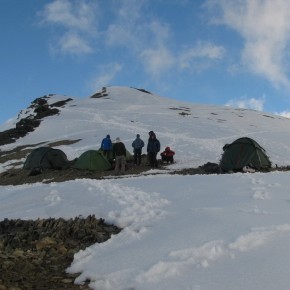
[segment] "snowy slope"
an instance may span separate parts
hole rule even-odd
[[[35,144],[46,141],[54,141],[66,139],[82,139],[82,141],[65,149],[67,156],[72,159],[80,155],[83,151],[99,147],[102,139],[109,133],[112,139],[120,137],[130,151],[131,144],[138,132],[144,140],[147,140],[149,130],[155,131],[162,147],[171,146],[176,152],[177,166],[187,167],[198,166],[208,162],[218,162],[222,153],[222,147],[240,137],[246,136],[255,139],[261,146],[265,148],[274,164],[285,165],[289,163],[285,158],[285,154],[290,156],[290,134],[290,119],[251,110],[237,109],[226,107],[220,107],[190,104],[181,102],[142,92],[136,89],[120,87],[109,87],[106,91],[107,96],[100,98],[75,99],[62,108],[60,115],[45,118],[40,127],[25,137],[10,145],[3,146],[3,150],[26,144]],[[62,99],[67,99],[67,96],[54,95],[49,97],[49,103],[53,103]],[[279,134],[279,138],[274,137]]]
[[[81,283],[87,279],[91,280],[92,289],[121,290],[135,289],[140,290],[174,290],[178,289],[211,290],[258,290],[289,289],[290,281],[290,211],[289,172],[272,172],[268,173],[180,176],[164,174],[101,180],[77,180],[60,183],[42,184],[42,183],[0,187],[0,220],[7,218],[35,219],[39,217],[68,217],[95,215],[124,228],[122,232],[103,244],[96,244],[76,254],[68,272],[81,273],[75,283]],[[183,168],[201,165],[209,161],[218,162],[223,145],[243,136],[251,137],[265,148],[272,162],[281,165],[288,165],[290,161],[290,121],[285,118],[251,110],[241,110],[224,107],[204,106],[179,102],[127,88],[113,87],[107,89],[108,96],[101,98],[76,99],[66,104],[58,116],[47,117],[35,131],[13,144],[0,147],[4,150],[27,144],[37,147],[36,143],[67,139],[83,139],[78,143],[59,147],[72,159],[87,149],[98,148],[103,137],[109,133],[113,139],[120,136],[130,150],[132,140],[138,132],[146,142],[148,131],[154,130],[163,147],[170,145],[176,152],[176,163],[171,168]],[[50,102],[68,98],[63,96],[51,96]],[[17,120],[11,120],[7,127]]]

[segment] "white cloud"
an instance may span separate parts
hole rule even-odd
[[[245,42],[244,48],[242,54],[242,58],[244,62],[252,72],[265,78],[277,87],[282,86],[290,88],[290,82],[287,75],[287,69],[285,59],[287,56],[287,49],[289,45],[290,37],[290,24],[289,20],[290,14],[290,1],[286,0],[207,0],[207,4],[215,8],[217,7],[221,8],[222,14],[221,19],[215,23],[227,25],[237,31],[243,38]]]
[[[171,33],[169,25],[168,25],[165,23],[160,23],[159,21],[155,20],[153,20],[149,25],[149,31],[151,31],[153,36],[154,41],[159,45],[162,46],[166,41],[170,39]]]
[[[210,43],[199,43],[194,47],[182,52],[175,52],[172,45],[173,41],[173,34],[170,25],[150,15],[145,14],[147,1],[128,0],[120,3],[120,7],[116,10],[116,17],[108,27],[106,31],[106,43],[111,46],[122,46],[132,52],[135,59],[141,61],[145,71],[154,77],[159,76],[176,67],[187,68],[194,66],[194,69],[203,70],[209,67],[214,61],[222,58],[225,52],[224,48]]]
[[[116,16],[109,24],[105,34],[106,43],[110,45],[122,45],[128,48],[140,50],[145,47],[158,44],[159,45],[163,45],[170,35],[170,30],[168,24],[159,22],[156,18],[144,16],[144,5],[147,1],[128,0],[129,1],[120,2],[120,7],[114,10]]]
[[[174,66],[176,62],[176,58],[172,51],[167,44],[167,40],[170,38],[171,32],[168,25],[159,22],[155,20],[146,25],[148,32],[151,36],[149,41],[143,47],[141,46],[142,49],[139,54],[140,58],[143,63],[144,69],[155,76],[155,77],[162,74],[170,69]]]
[[[144,40],[142,45],[139,46],[143,49],[139,54],[146,70],[155,76],[159,75],[171,69],[175,69],[178,67],[182,69],[189,68],[196,71],[201,71],[206,69],[212,65],[214,61],[222,59],[225,53],[225,49],[221,46],[215,45],[209,42],[204,42],[198,41],[196,45],[185,50],[180,50],[174,51],[174,48],[170,45],[173,39],[173,34],[168,24],[160,22],[154,19],[143,27],[147,32],[147,36]]]
[[[227,106],[240,108],[257,110],[258,111],[263,111],[265,99],[264,97],[260,98],[247,98],[243,97],[241,98],[228,101],[225,105]]]
[[[281,116],[288,118],[290,118],[290,111],[283,111],[279,113],[277,112],[273,114]]]
[[[116,74],[122,70],[122,65],[118,63],[112,63],[100,67],[100,71],[98,75],[91,79],[89,85],[88,83],[88,87],[94,91],[95,91],[99,88],[104,86],[108,86],[113,79],[115,78]]]
[[[56,53],[75,55],[89,54],[95,52],[102,44],[104,51],[108,45],[108,49],[113,49],[121,47],[126,54],[126,56],[130,55],[132,61],[140,62],[146,72],[154,77],[159,76],[170,70],[178,68],[189,68],[196,71],[204,70],[211,66],[213,62],[223,57],[225,51],[223,47],[208,43],[197,42],[197,45],[189,47],[186,51],[176,50],[177,47],[171,27],[168,23],[154,15],[154,11],[150,12],[150,8],[155,6],[147,0],[129,0],[123,1],[109,0],[105,4],[100,1],[92,0],[54,0],[46,4],[40,14],[42,18],[41,23],[58,29],[51,30],[55,33],[54,37],[55,41],[51,43],[52,50]],[[100,38],[97,46],[95,41],[97,37]],[[186,5],[177,1],[176,5]],[[102,30],[98,30],[100,24],[102,24]],[[124,55],[120,53],[120,58]]]
[[[197,66],[197,61],[202,62],[198,65],[207,66],[209,65],[208,61],[212,61],[222,59],[225,53],[225,49],[221,46],[217,46],[211,43],[199,42],[196,46],[187,50],[182,52],[179,58],[179,64],[182,69],[186,68],[195,67]]]
[[[112,46],[116,45],[120,45],[124,46],[133,50],[141,43],[144,37],[142,36],[146,30],[144,26],[145,22],[142,22],[142,8],[145,1],[143,0],[129,0],[125,1],[121,1],[114,4],[115,16],[109,24],[105,34],[105,40],[107,44]]]
[[[91,2],[81,1],[56,0],[55,0],[51,3],[47,4],[41,14],[42,14],[43,18],[43,22],[51,24],[55,24],[69,28],[80,30],[90,30],[95,20],[95,16],[96,4]]]
[[[135,39],[133,33],[132,35],[132,31],[125,26],[113,24],[110,24],[106,33],[106,38],[105,40],[107,45],[112,46],[118,45],[123,46],[130,46],[135,43]]]
[[[155,49],[149,49],[149,48],[143,51],[140,55],[140,56],[143,61],[145,69],[146,70],[150,73],[156,76],[159,75],[169,69],[172,68],[175,62],[175,59],[170,50],[163,46],[161,48],[161,46]]]
[[[142,63],[145,71],[155,76],[155,77],[172,67],[175,61],[174,56],[167,44],[167,41],[171,34],[169,26],[165,23],[161,23],[152,17],[144,17],[144,5],[147,1],[128,0],[128,1],[121,2],[120,6],[116,11],[116,17],[112,23],[111,22],[106,31],[106,44],[113,46],[122,46],[132,53],[132,58]]]
[[[97,17],[98,7],[95,1],[81,1],[77,0],[73,1],[63,0],[55,0],[45,6],[43,10],[39,14],[42,24],[55,26],[61,28],[57,33],[58,40],[56,44],[52,44],[54,51],[58,51],[65,54],[67,53],[72,54],[84,54],[91,53],[93,49],[90,43],[91,38],[95,33],[97,29]]]
[[[142,11],[143,5],[148,1],[146,0],[128,0],[124,1],[121,1],[121,5],[119,11],[118,9],[118,14],[121,19],[128,23],[129,22],[135,23],[140,17],[142,15]]]
[[[83,39],[80,35],[76,33],[70,32],[71,33],[67,33],[59,40],[58,44],[58,48],[59,46],[61,52],[65,54],[65,53],[76,54],[84,54],[91,53],[92,49],[85,39]]]

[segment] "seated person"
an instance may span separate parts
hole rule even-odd
[[[172,163],[174,162],[173,157],[175,154],[176,153],[169,148],[171,147],[166,147],[164,151],[160,154],[161,156],[162,163],[163,162]]]

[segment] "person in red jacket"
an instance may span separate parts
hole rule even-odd
[[[174,162],[173,157],[175,154],[176,153],[169,148],[171,147],[166,147],[164,151],[160,154],[161,156],[162,163],[163,162],[170,163],[168,162],[172,163]]]

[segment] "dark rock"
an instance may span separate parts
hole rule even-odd
[[[68,99],[61,101],[56,102],[50,105],[52,107],[62,107],[68,102],[72,100],[73,99],[69,98]]]
[[[50,106],[47,101],[48,96],[43,96],[45,97],[35,99],[27,109],[33,109],[34,115],[30,115],[25,118],[21,118],[16,124],[15,128],[9,129],[0,133],[0,145],[3,145],[13,143],[18,139],[26,136],[29,132],[33,132],[40,124],[42,119],[46,117],[54,115],[59,114],[59,110],[53,107],[59,107],[65,105],[68,101],[73,100],[69,98],[63,101],[56,102]]]

